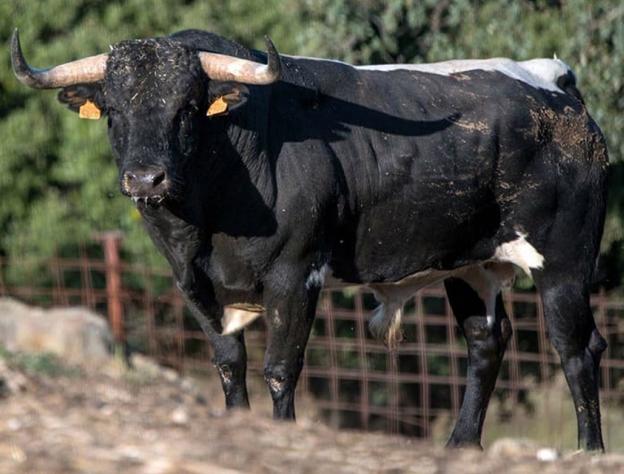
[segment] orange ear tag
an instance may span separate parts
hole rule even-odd
[[[228,105],[224,99],[222,95],[220,97],[213,101],[209,107],[206,115],[209,116],[219,115],[227,113]]]
[[[94,103],[89,100],[85,100],[87,101],[80,107],[79,112],[79,117],[85,119],[97,120],[101,118],[101,111]]]

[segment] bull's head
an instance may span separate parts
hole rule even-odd
[[[156,205],[179,192],[180,171],[189,157],[197,153],[201,136],[195,132],[206,116],[232,112],[246,101],[248,90],[245,84],[266,85],[278,81],[280,74],[280,58],[270,39],[266,38],[268,50],[268,63],[264,65],[252,61],[215,53],[191,50],[179,42],[169,38],[124,41],[113,47],[110,53],[93,56],[46,69],[33,69],[25,61],[16,29],[11,40],[11,56],[14,72],[22,83],[31,87],[44,89],[61,88],[58,99],[85,118],[98,118],[102,115],[108,115],[109,137],[119,167],[121,191],[135,200]]]

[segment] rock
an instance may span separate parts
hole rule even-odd
[[[523,439],[502,438],[497,440],[491,445],[487,451],[487,456],[499,459],[518,459],[526,457],[536,457],[536,453],[538,452],[538,446],[530,440]]]
[[[11,370],[7,365],[6,361],[0,359],[0,398],[12,395],[26,390],[27,384],[27,380],[25,376],[18,371]]]
[[[559,453],[555,449],[549,448],[541,448],[536,452],[536,457],[539,461],[546,462],[553,462],[559,458]]]
[[[188,412],[182,407],[177,407],[171,414],[171,420],[176,424],[181,424],[179,425],[187,424],[189,420]]]
[[[177,382],[179,379],[179,374],[174,370],[169,368],[163,367],[161,373],[165,380],[166,380],[173,383],[173,382]]]
[[[193,380],[187,377],[183,377],[180,385],[183,390],[189,393],[191,393],[195,394],[198,392],[198,388]]]
[[[22,428],[22,424],[20,420],[16,418],[10,418],[6,423],[7,428],[12,431],[16,431]]]
[[[48,310],[29,306],[10,298],[1,298],[0,303],[0,345],[10,351],[15,351],[37,353],[52,353],[72,363],[81,364],[100,363],[110,358],[113,339],[106,320],[102,317],[88,309],[80,307],[68,308],[56,308]]]
[[[163,368],[154,360],[142,354],[138,353],[133,353],[130,357],[129,363],[130,367],[139,372],[150,378],[155,378],[161,376]]]

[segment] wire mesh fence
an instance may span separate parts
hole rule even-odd
[[[465,344],[454,319],[442,287],[434,286],[420,291],[406,304],[403,328],[404,340],[395,352],[389,353],[384,345],[371,337],[367,327],[368,318],[376,303],[371,293],[353,288],[322,293],[298,391],[311,396],[323,416],[334,426],[389,431],[424,437],[431,436],[433,422],[440,414],[458,414],[463,394],[467,359]],[[168,270],[128,264],[119,258],[119,237],[114,234],[105,234],[101,240],[102,249],[94,254],[81,245],[76,257],[14,262],[0,258],[0,296],[11,296],[37,305],[84,305],[108,316],[116,338],[135,350],[144,352],[164,363],[184,371],[212,371],[211,349],[200,329],[185,308]],[[559,368],[559,361],[548,342],[540,301],[534,292],[507,292],[503,296],[514,331],[507,349],[496,390],[516,402],[537,384],[550,381]],[[595,318],[600,331],[610,344],[601,362],[602,400],[618,404],[624,403],[624,393],[620,389],[624,374],[624,300],[601,293],[592,297]],[[265,340],[263,319],[259,319],[246,332],[250,371],[261,373]]]

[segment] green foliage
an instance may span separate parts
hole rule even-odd
[[[573,67],[590,111],[607,135],[613,167],[610,204],[604,246],[614,263],[612,273],[619,273],[624,235],[624,192],[621,183],[624,176],[624,8],[618,0],[593,1],[501,0],[384,0],[227,0],[152,0],[105,1],[101,0],[46,0],[8,0],[0,3],[0,40],[6,45],[13,27],[20,27],[26,56],[33,65],[44,66],[107,50],[108,45],[127,38],[162,35],[184,28],[198,28],[217,32],[253,47],[263,48],[263,36],[268,33],[283,53],[328,57],[359,63],[438,61],[451,58],[506,56],[519,59],[557,55]],[[30,91],[13,79],[7,47],[0,49],[0,131],[0,252],[16,258],[26,255],[48,257],[62,247],[91,237],[94,232],[119,228],[126,234],[125,247],[130,259],[158,265],[162,264],[141,228],[136,210],[118,192],[117,178],[103,123],[82,121],[56,103],[54,91]]]

